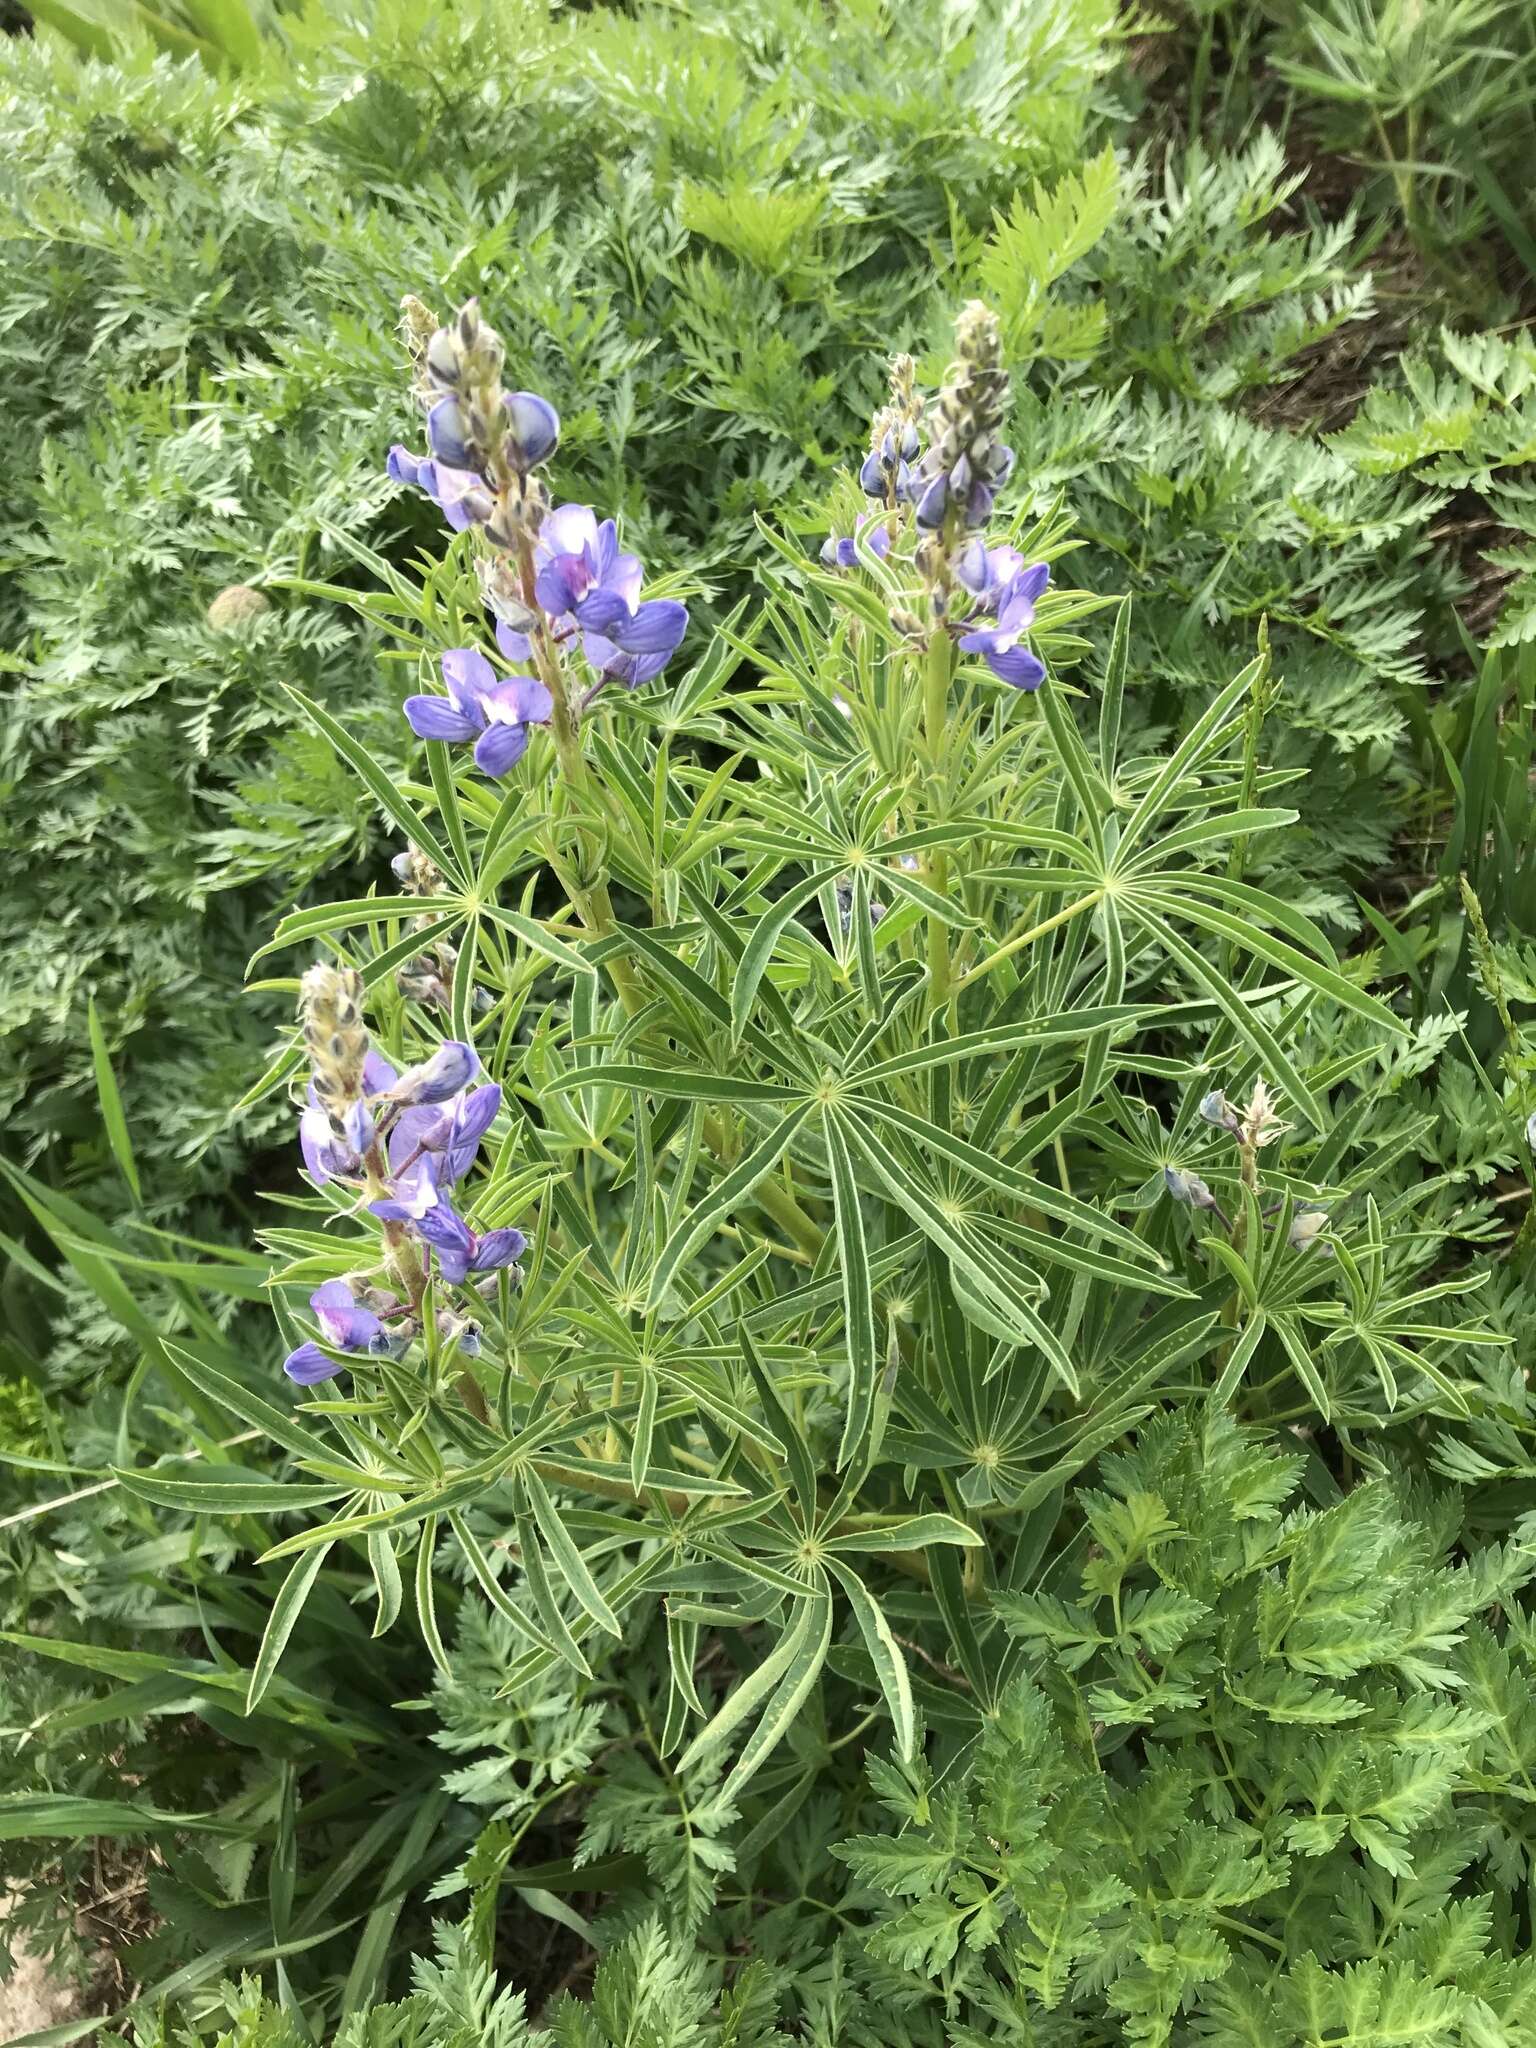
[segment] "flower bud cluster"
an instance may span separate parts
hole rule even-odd
[[[418,398],[425,408],[429,456],[421,459],[399,445],[391,451],[387,471],[395,481],[416,485],[442,506],[454,530],[479,527],[494,547],[509,551],[536,535],[549,508],[548,494],[536,472],[556,451],[561,423],[552,404],[534,392],[503,390],[501,379],[506,350],[498,333],[481,318],[477,300],[467,301],[450,323],[423,331],[431,316],[419,300],[407,297],[403,325],[412,358]]]
[[[956,355],[928,417],[930,444],[921,466],[921,488],[916,501],[916,522],[923,531],[936,534],[951,524],[967,532],[979,532],[990,519],[997,491],[1009,479],[1014,463],[1013,451],[1000,440],[1008,409],[1010,381],[1002,362],[1000,329],[996,314],[979,301],[970,301],[961,311],[955,329]]]
[[[1258,1152],[1291,1128],[1277,1113],[1274,1098],[1263,1078],[1258,1078],[1246,1105],[1235,1109],[1221,1090],[1212,1090],[1202,1097],[1197,1109],[1201,1120],[1230,1138],[1236,1147],[1239,1179],[1256,1197],[1259,1193]],[[1214,1212],[1227,1229],[1234,1227],[1203,1178],[1170,1166],[1164,1168],[1164,1185],[1171,1198],[1182,1205]],[[1318,1241],[1328,1219],[1326,1210],[1317,1204],[1303,1204],[1293,1211],[1287,1230],[1287,1243],[1298,1252],[1315,1247],[1326,1254],[1330,1247]],[[1262,1211],[1266,1219],[1285,1207],[1282,1202],[1272,1202]]]
[[[363,984],[358,972],[317,963],[302,977],[300,1001],[301,1026],[311,1065],[311,1096],[332,1141],[362,1152],[373,1139],[365,1098],[369,1041],[362,1008]]]
[[[445,939],[439,939],[413,960],[403,963],[396,971],[396,985],[409,1000],[431,1007],[450,1009],[453,977],[457,967],[458,949]],[[391,870],[404,893],[424,898],[440,896],[445,890],[445,877],[432,861],[414,845],[391,859]],[[407,929],[414,931],[429,929],[435,920],[429,913],[413,919]],[[491,997],[478,987],[473,998],[477,1009],[488,1007]]]
[[[870,450],[859,472],[859,483],[872,504],[888,510],[915,500],[917,493],[917,463],[922,452],[921,403],[915,384],[915,362],[909,354],[899,354],[892,359],[890,377],[891,400],[872,420]]]
[[[910,356],[893,358],[890,403],[876,415],[858,479],[873,508],[859,520],[854,536],[831,534],[820,551],[828,568],[856,570],[865,551],[885,561],[905,519],[910,518],[921,538],[915,559],[928,592],[929,626],[900,604],[892,607],[893,624],[917,646],[934,630],[954,638],[961,652],[980,655],[997,678],[1025,692],[1039,688],[1047,671],[1026,642],[1051,575],[1046,562],[1028,563],[1012,546],[989,546],[984,534],[999,490],[1013,472],[1014,453],[1001,439],[1011,387],[1002,360],[999,322],[985,305],[972,301],[955,322],[955,358],[925,420]]]

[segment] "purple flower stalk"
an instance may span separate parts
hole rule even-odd
[[[527,749],[529,726],[548,722],[554,708],[549,690],[534,677],[519,674],[499,679],[489,660],[476,649],[458,648],[443,654],[441,666],[448,697],[421,694],[409,697],[404,706],[409,725],[419,737],[453,742],[474,741],[474,760],[481,771],[496,778],[509,772]]]
[[[392,450],[386,467],[392,480],[419,488],[441,505],[455,531],[472,524],[484,528],[497,546],[505,547],[535,531],[549,501],[534,472],[551,458],[559,442],[560,421],[554,406],[537,393],[501,389],[504,346],[495,331],[480,318],[477,301],[469,300],[448,324],[433,329],[427,308],[412,299],[410,324],[417,367],[417,396],[425,408],[429,455],[422,459],[400,445]]]
[[[385,1329],[377,1314],[355,1300],[349,1283],[339,1279],[326,1283],[312,1294],[309,1302],[325,1341],[335,1350],[378,1356],[395,1355],[400,1345]],[[313,1385],[333,1378],[343,1368],[312,1339],[294,1349],[284,1361],[284,1372],[299,1385]]]
[[[916,463],[923,447],[915,420],[896,420],[881,432],[875,445],[864,459],[859,472],[860,485],[866,496],[882,507],[914,501],[921,489]]]

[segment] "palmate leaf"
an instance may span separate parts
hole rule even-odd
[[[249,1715],[263,1698],[276,1672],[278,1663],[331,1548],[328,1542],[314,1546],[294,1561],[274,1602],[251,1675],[244,1710]]]
[[[1036,1311],[1025,1279],[1000,1255],[949,1219],[943,1196],[930,1189],[897,1155],[856,1124],[850,1127],[853,1143],[886,1193],[932,1241],[940,1246],[975,1288],[1003,1331],[1015,1344],[1036,1346],[1043,1353],[1071,1392],[1078,1392],[1078,1378],[1072,1359]]]
[[[822,1122],[831,1165],[839,1267],[843,1285],[844,1325],[848,1344],[849,1380],[845,1421],[836,1461],[839,1471],[849,1464],[857,1452],[870,1425],[879,1362],[869,1264],[859,1193],[847,1138],[836,1110],[828,1110]]]
[[[809,1102],[800,1102],[716,1184],[707,1197],[681,1220],[663,1247],[651,1272],[648,1299],[653,1308],[659,1304],[687,1259],[720,1228],[723,1223],[777,1165],[814,1106]]]
[[[464,889],[470,881],[400,787],[356,738],[324,708],[306,697],[304,693],[285,685],[288,695],[360,777],[384,813],[399,831],[430,857],[440,870]]]

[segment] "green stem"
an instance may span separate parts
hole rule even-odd
[[[940,782],[949,704],[949,690],[953,667],[953,648],[946,632],[937,627],[929,644],[924,673],[924,725],[930,770],[936,783]],[[951,981],[948,927],[940,917],[930,914],[928,930],[928,955],[932,1008],[938,1010],[950,1001]],[[929,864],[929,883],[940,897],[948,895],[948,859],[944,848],[933,849]],[[942,806],[936,806],[936,812],[942,816]]]
[[[533,663],[552,700],[551,726],[563,784],[575,802],[584,874],[597,874],[597,850],[585,820],[590,813],[583,800],[597,797],[581,744],[579,712],[571,701],[556,648],[543,625],[531,637]],[[754,1199],[803,1252],[814,1258],[821,1250],[824,1234],[786,1187],[771,1178],[756,1190]],[[597,937],[615,935],[618,926],[607,885],[600,875],[590,882],[570,876],[563,861],[552,862],[580,922]],[[646,998],[627,959],[615,953],[605,963],[626,1016],[633,1017],[644,1007]],[[703,1125],[703,1138],[718,1160],[729,1154],[729,1137],[717,1114],[709,1113]],[[525,540],[518,553],[526,601],[534,609],[532,548]]]
[[[1259,650],[1263,664],[1252,688],[1245,730],[1242,787],[1238,808],[1248,810],[1257,803],[1260,737],[1271,699],[1268,622],[1266,617],[1260,621]],[[1228,880],[1234,883],[1242,882],[1247,860],[1248,834],[1234,835],[1229,851]],[[1235,955],[1234,942],[1226,940],[1223,946],[1223,974],[1229,981],[1232,977]]]
[[[999,964],[1039,938],[1097,905],[1103,894],[1102,889],[1096,889],[1066,906],[1051,916],[1008,941],[965,974],[955,988],[957,995],[973,982],[994,970]]]

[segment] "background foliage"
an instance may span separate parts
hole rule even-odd
[[[395,0],[367,11],[40,13],[68,33],[6,38],[0,195],[6,295],[5,829],[12,858],[0,966],[6,1048],[5,1625],[0,1681],[7,1875],[36,1880],[5,1925],[88,1978],[96,2011],[161,1991],[124,2026],[131,2039],[580,2042],[939,2041],[1526,2042],[1529,2037],[1530,1488],[1525,1114],[1530,1110],[1532,649],[1530,11],[1510,0],[1334,0],[1300,9],[1206,0],[1155,26],[1088,0],[1042,6],[486,8]],[[253,1235],[296,1184],[280,1097],[243,1107],[278,1039],[284,1002],[233,996],[279,913],[362,893],[396,837],[280,686],[293,683],[393,760],[402,677],[378,622],[294,583],[352,590],[442,552],[431,511],[382,484],[381,451],[409,431],[392,325],[403,290],[486,297],[522,377],[562,405],[561,491],[615,509],[650,564],[691,577],[701,621],[783,582],[761,521],[814,545],[857,502],[844,479],[894,346],[939,364],[953,305],[980,290],[1004,316],[1021,475],[1079,548],[1057,574],[1137,604],[1125,754],[1155,760],[1266,643],[1261,759],[1296,824],[1251,840],[1245,879],[1318,922],[1409,1028],[1393,1039],[1327,1002],[1295,1021],[1295,1060],[1347,1103],[1338,1141],[1287,1155],[1287,1182],[1329,1190],[1362,1293],[1333,1265],[1316,1281],[1336,1320],[1258,1289],[1267,1367],[1210,1409],[1221,1345],[1092,1430],[1060,1392],[1032,1411],[995,1379],[964,1409],[890,1425],[954,1507],[1009,1506],[983,1616],[882,1565],[929,1759],[900,1769],[858,1629],[841,1623],[815,1703],[740,1807],[721,1792],[728,1754],[677,1769],[667,1628],[641,1616],[590,1671],[527,1673],[519,1636],[446,1544],[435,1574],[442,1667],[409,1617],[375,1641],[362,1553],[331,1551],[255,1711],[246,1696],[283,1573],[262,1523],[124,1489],[112,1467],[294,1484],[299,1474],[179,1359],[271,1396],[275,1349]],[[1121,1106],[1088,1145],[1101,1186],[1135,1195],[1181,1142]],[[715,1625],[704,1682],[714,1704],[772,1635]],[[1115,613],[1073,619],[1075,676],[1098,701]],[[1147,1207],[1173,1256],[1210,1284],[1183,1215]],[[1141,1049],[1184,1073],[1206,1054],[1200,1026]],[[1009,1432],[1001,1482],[965,1454],[984,1425]],[[809,1441],[831,1468],[841,1416],[813,1400]],[[261,587],[268,609],[208,614],[230,584]]]

